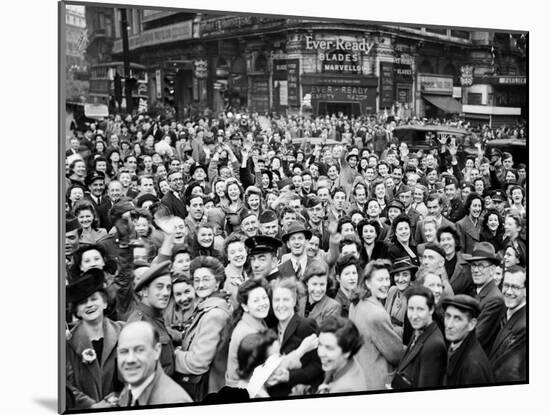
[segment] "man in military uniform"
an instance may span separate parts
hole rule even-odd
[[[160,362],[166,374],[172,376],[175,368],[174,357],[174,347],[167,328],[164,321],[163,312],[168,305],[172,291],[172,281],[170,273],[171,261],[165,261],[154,265],[142,275],[141,279],[135,288],[135,292],[140,294],[141,302],[137,304],[134,310],[128,318],[127,322],[140,321],[147,321],[152,324],[159,334],[159,340],[161,345]]]
[[[259,279],[264,278],[269,282],[273,281],[280,277],[278,266],[277,252],[278,248],[282,246],[282,242],[278,239],[264,235],[256,235],[245,240],[245,245],[248,249],[248,254],[254,279]]]

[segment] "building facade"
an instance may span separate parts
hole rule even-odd
[[[473,120],[490,120],[493,112],[525,117],[527,80],[525,49],[511,47],[513,39],[523,39],[514,34],[452,29],[309,20],[293,18],[244,15],[207,15],[175,11],[128,9],[130,60],[147,68],[147,93],[150,103],[161,102],[178,108],[180,118],[190,108],[219,110],[244,107],[259,113],[272,112],[283,113],[307,110],[316,115],[341,112],[348,114],[374,114],[385,111],[407,116],[430,117],[469,112]],[[118,9],[112,9],[111,45],[108,53],[112,60],[121,61],[123,56],[121,34],[115,23],[120,20]],[[105,27],[101,33],[108,34]]]

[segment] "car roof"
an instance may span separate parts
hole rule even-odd
[[[444,132],[457,134],[461,134],[465,135],[470,133],[466,130],[461,128],[453,127],[438,125],[408,125],[404,126],[399,126],[394,128],[393,133],[406,130],[426,131],[431,132]]]

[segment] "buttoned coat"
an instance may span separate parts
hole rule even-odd
[[[366,378],[367,390],[378,390],[385,389],[385,385],[390,382],[390,375],[404,354],[405,350],[400,337],[391,324],[390,317],[382,304],[376,299],[369,297],[351,305],[349,316],[350,320],[354,322],[363,338],[364,344],[356,355],[357,359],[364,371]]]
[[[315,320],[318,326],[329,316],[341,316],[341,304],[337,301],[329,297],[325,294],[322,299],[315,304],[312,308],[307,317]]]
[[[491,363],[495,380],[497,382],[527,382],[527,341],[526,318],[526,306],[523,306],[513,314],[509,320],[503,320],[504,324],[498,333],[490,353],[488,357]]]
[[[436,323],[432,322],[429,326],[425,328],[413,345],[411,340],[403,357],[397,366],[396,377],[403,373],[412,383],[411,388],[426,387],[436,387],[442,385],[445,374],[447,362],[447,352],[445,342],[442,334]]]
[[[183,336],[182,349],[175,352],[176,373],[186,375],[203,375],[208,373],[208,393],[217,392],[225,383],[225,377],[228,349],[222,350],[224,345],[228,347],[229,341],[228,325],[231,314],[231,308],[229,303],[221,293],[215,293],[197,304],[196,312],[190,325]]]
[[[117,391],[117,381],[116,346],[118,342],[118,337],[125,322],[114,322],[104,317],[103,330],[104,335],[102,356],[98,356],[92,363],[82,363],[82,352],[86,349],[93,349],[92,343],[85,330],[82,322],[73,328],[71,337],[66,344],[67,356],[67,383],[74,395],[76,403],[76,408],[90,408],[92,404],[100,401],[111,392]]]
[[[282,263],[278,268],[279,268],[279,272],[282,277],[289,277],[296,276],[296,273],[292,262],[290,258],[289,259]],[[306,269],[302,269],[302,275],[310,265],[313,260],[312,258],[308,256],[307,258]],[[301,275],[300,277],[297,279],[301,279]]]
[[[477,320],[476,330],[477,337],[480,344],[483,348],[486,354],[490,352],[491,348],[500,328],[500,320],[504,317],[506,309],[503,297],[494,280],[491,280],[483,286],[476,298],[480,301],[481,311]]]
[[[163,371],[160,364],[157,364],[153,380],[143,391],[140,395],[137,400],[139,406],[150,405],[168,404],[173,403],[184,403],[193,402],[191,398],[187,392],[167,375]],[[131,405],[128,386],[126,385],[119,396],[118,407],[127,407]]]
[[[444,385],[452,386],[479,385],[493,383],[493,377],[490,364],[488,359],[477,339],[474,330],[466,336],[459,348],[449,355]]]
[[[293,386],[301,384],[309,385],[316,389],[323,379],[323,372],[317,350],[313,350],[305,354],[300,360],[302,365],[301,369],[295,369],[289,370],[289,383],[278,384],[267,389],[270,397],[279,397],[288,396]],[[287,354],[298,348],[304,338],[314,333],[317,333],[318,328],[315,320],[303,317],[298,314],[294,314],[286,327],[280,347],[280,354]]]
[[[468,214],[456,223],[456,230],[459,236],[461,246],[461,250],[463,253],[471,255],[473,252],[474,247],[476,243],[480,242],[481,220],[478,220],[475,226]]]

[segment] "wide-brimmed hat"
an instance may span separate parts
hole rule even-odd
[[[202,164],[196,163],[190,168],[189,176],[192,177],[197,169],[202,169],[204,172],[206,176],[206,177],[208,181],[208,169],[204,166]]]
[[[303,233],[308,240],[311,238],[312,234],[310,230],[306,229],[304,225],[301,223],[297,221],[290,223],[287,233],[285,233],[282,237],[283,242],[287,242],[291,235],[299,233]]]
[[[442,306],[444,310],[449,306],[454,306],[459,309],[465,311],[471,312],[473,317],[475,318],[479,315],[481,310],[480,303],[477,299],[465,294],[452,295],[454,296],[447,297],[442,300]]]
[[[407,270],[411,270],[411,273],[415,273],[418,269],[418,268],[419,267],[412,263],[410,258],[408,257],[402,257],[404,258],[399,258],[395,260],[392,267],[390,271],[390,274],[394,274],[403,271]]]
[[[83,273],[81,277],[67,286],[66,289],[67,299],[69,303],[76,304],[84,300],[97,291],[103,291],[104,287],[105,273],[101,270],[96,268],[92,268]]]
[[[482,260],[487,260],[492,262],[496,264],[500,263],[500,259],[497,257],[494,246],[488,242],[480,242],[475,244],[473,251],[471,255],[464,254],[465,261],[470,262]]]

